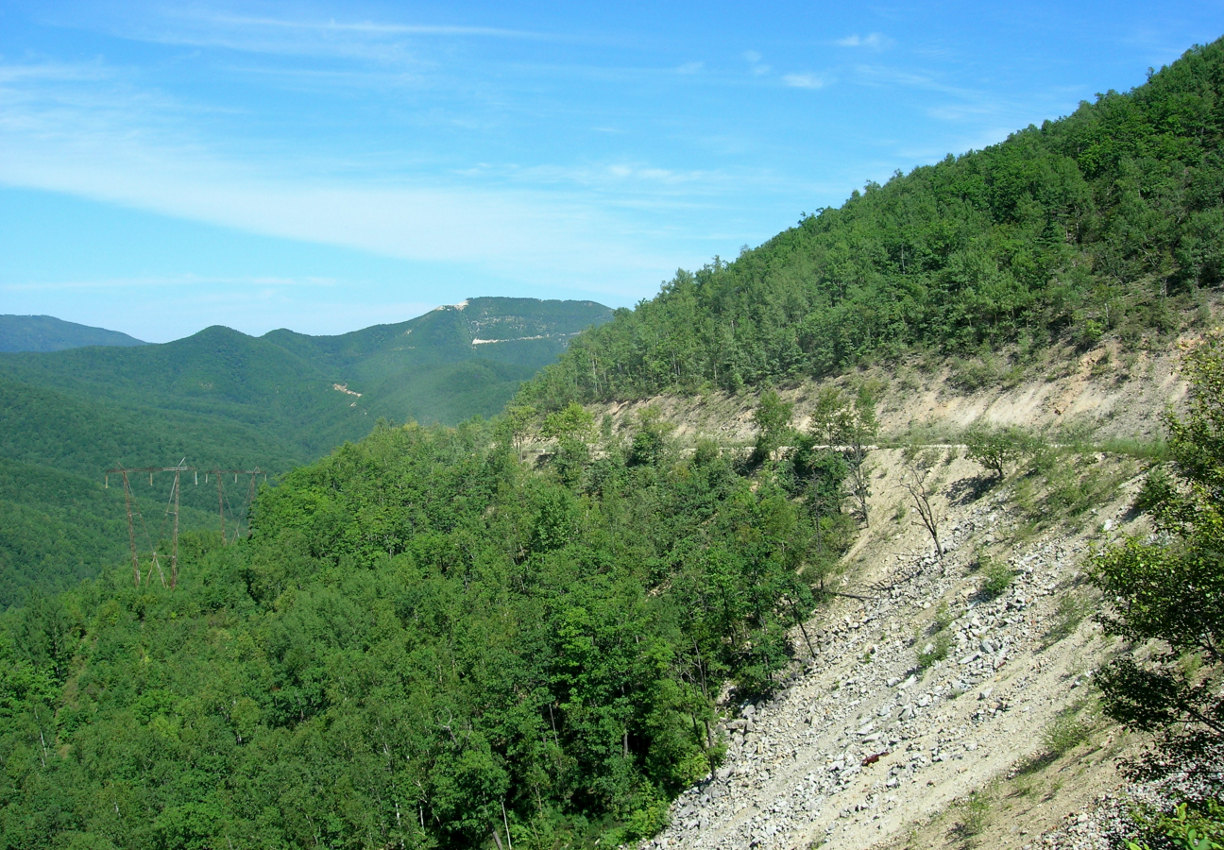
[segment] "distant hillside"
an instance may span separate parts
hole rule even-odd
[[[521,383],[558,357],[577,333],[611,319],[611,309],[591,301],[548,301],[508,298],[471,298],[457,305],[440,307],[423,316],[404,323],[376,326],[335,337],[311,337],[279,329],[262,338],[290,352],[327,365],[352,395],[350,402],[370,415],[400,421],[411,419],[424,423],[455,423],[474,414],[489,416],[496,414]]]
[[[718,258],[697,272],[680,271],[655,297],[576,341],[562,360],[524,390],[524,399],[548,409],[566,403],[576,386],[582,401],[642,398],[667,391],[727,390],[831,375],[845,369],[914,354],[972,358],[1007,347],[1021,367],[1054,341],[1088,348],[1109,334],[1132,350],[1167,334],[1202,308],[1204,291],[1220,287],[1224,272],[1224,43],[1192,49],[1130,93],[1107,92],[1064,118],[1021,130],[1000,144],[897,175],[884,185],[870,183],[840,207],[803,216],[799,224],[729,263]]]
[[[82,325],[46,316],[0,315],[0,352],[46,352],[93,346],[139,346],[145,343],[126,334],[110,330]]]
[[[661,846],[864,847],[885,838],[1027,847],[1062,787],[1088,797],[1072,748],[1091,743],[1098,765],[1119,754],[1094,733],[1097,700],[1083,686],[1102,649],[1082,556],[1136,524],[1130,494],[1152,503],[1178,493],[1182,480],[1139,477],[1162,446],[1130,440],[1131,457],[1022,430],[930,441],[924,423],[1004,423],[1032,429],[1097,408],[1133,422],[1159,413],[1107,403],[1121,383],[1145,381],[1143,400],[1175,398],[1172,369],[1141,362],[1188,322],[1203,323],[1224,271],[1224,46],[1197,48],[1131,95],[1108,94],[1064,120],[874,187],[729,263],[677,275],[656,298],[581,336],[498,417],[445,426],[383,423],[258,493],[249,538],[222,547],[215,534],[188,536],[180,585],[136,584],[121,562],[92,582],[0,613],[0,847],[551,847],[627,846],[674,824]],[[260,462],[264,454],[301,452],[424,403],[441,420],[437,392],[489,405],[540,347],[562,349],[588,308],[477,299],[403,323],[325,339],[278,331],[257,340],[217,327],[169,346],[0,357],[0,453],[16,510],[0,509],[5,555],[50,571],[76,543],[66,522],[87,512],[79,471],[112,456],[123,464]],[[991,810],[1006,823],[1007,841],[973,837]],[[165,525],[164,491],[140,497],[143,517]],[[942,823],[913,822],[965,794]],[[668,418],[685,404],[713,427]],[[1016,394],[970,391],[1012,380]],[[1216,672],[1178,659],[1186,676]],[[690,398],[628,402],[665,391]],[[28,508],[35,485],[48,509]],[[189,493],[202,517],[205,488]],[[905,448],[872,448],[891,435]]]
[[[454,423],[475,415],[492,416],[512,397],[520,383],[556,357],[578,331],[610,318],[611,310],[592,302],[549,302],[530,299],[476,298],[456,307],[443,307],[412,320],[329,337],[314,337],[281,330],[256,339],[224,327],[210,327],[188,338],[165,344],[0,355],[0,607],[14,602],[28,586],[64,587],[125,556],[127,545],[122,489],[102,490],[104,469],[116,467],[163,467],[180,462],[202,469],[260,469],[279,474],[368,434],[378,420]],[[191,486],[182,492],[189,527],[213,527],[218,497],[214,488]],[[166,512],[164,487],[144,485],[138,492],[145,515],[161,518]]]

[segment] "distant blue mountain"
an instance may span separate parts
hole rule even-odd
[[[68,322],[49,316],[0,315],[0,352],[48,352],[93,346],[112,346],[127,347],[145,345],[142,341],[120,332]]]

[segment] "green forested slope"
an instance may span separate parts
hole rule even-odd
[[[137,346],[145,343],[126,334],[114,331],[67,322],[50,316],[9,315],[0,315],[0,352],[43,352],[90,346]]]
[[[1127,342],[1174,327],[1202,289],[1219,284],[1224,170],[1220,155],[1222,55],[1219,44],[1196,50],[1131,95],[1108,94],[1065,120],[1020,132],[1007,143],[868,188],[839,210],[825,210],[732,263],[678,275],[657,298],[585,335],[522,398],[561,411],[543,421],[556,446],[536,469],[517,455],[521,409],[492,424],[473,419],[454,428],[384,425],[261,493],[250,539],[227,547],[203,532],[185,538],[179,588],[134,584],[126,567],[58,596],[36,596],[0,616],[0,848],[407,847],[417,848],[594,846],[651,832],[670,795],[717,763],[719,745],[708,733],[715,697],[728,680],[745,696],[768,690],[791,649],[785,633],[818,602],[813,587],[853,534],[849,491],[866,492],[860,453],[816,447],[849,444],[844,427],[868,431],[870,398],[827,398],[827,433],[786,434],[789,413],[776,394],[764,394],[756,419],[762,437],[751,460],[733,460],[707,442],[680,453],[649,413],[627,435],[601,434],[575,400],[700,388],[754,386],[911,351],[968,352],[1009,342],[1025,350],[1064,337],[1085,345],[1110,332]],[[386,364],[416,344],[385,327],[362,337],[318,343],[280,332],[264,340],[314,364],[381,340]],[[465,319],[442,312],[419,338],[454,339]],[[226,382],[218,378],[198,409],[225,403]],[[361,380],[343,375],[354,393],[377,382],[382,366]]]
[[[647,422],[630,443],[570,444],[567,462],[541,474],[523,467],[503,431],[469,423],[452,430],[389,426],[290,476],[260,497],[251,540],[224,548],[200,535],[185,541],[178,589],[133,585],[127,569],[57,599],[37,598],[0,621],[0,847],[455,847],[477,847],[508,830],[517,847],[587,846],[610,829],[625,838],[654,830],[668,797],[709,770],[719,751],[710,729],[714,697],[729,676],[749,695],[766,687],[788,653],[785,630],[813,604],[809,582],[845,540],[846,520],[794,476],[795,466],[739,471],[711,445],[686,458],[674,453],[656,424]],[[843,467],[833,462],[825,478],[836,490]]]
[[[524,399],[553,408],[576,394],[587,400],[647,396],[664,390],[688,392],[707,387],[734,390],[763,382],[825,375],[858,363],[890,360],[905,352],[972,353],[1009,344],[1024,353],[1061,339],[1087,346],[1109,331],[1130,345],[1178,326],[1181,311],[1196,304],[1201,290],[1218,286],[1224,273],[1224,42],[1196,48],[1128,94],[1109,92],[1063,119],[1020,131],[1001,144],[925,167],[856,193],[842,207],[804,216],[798,225],[729,263],[718,260],[695,272],[681,271],[655,297],[576,341],[563,360],[525,390]]]
[[[320,456],[341,443],[367,435],[377,419],[457,422],[474,415],[492,416],[539,367],[555,359],[573,334],[608,317],[610,310],[591,302],[545,302],[532,299],[473,298],[463,310],[446,307],[401,324],[379,326],[335,337],[313,337],[280,330],[258,339],[216,326],[174,343],[133,348],[95,348],[0,355],[0,514],[0,609],[21,599],[28,588],[60,589],[126,556],[128,545],[121,489],[104,492],[103,470],[116,467],[164,467],[185,461],[197,469],[259,469],[278,473]],[[217,493],[193,483],[182,491],[188,527],[216,526]],[[137,489],[142,517],[164,516],[165,486]],[[473,339],[496,339],[495,343],[473,345]]]

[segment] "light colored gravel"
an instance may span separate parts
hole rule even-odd
[[[843,590],[864,598],[839,597],[806,627],[817,649],[785,688],[766,703],[739,705],[723,726],[729,744],[727,759],[712,775],[674,801],[669,828],[642,848],[848,848],[902,845],[911,829],[1041,753],[1041,734],[1064,709],[1090,698],[1090,673],[1103,660],[1109,644],[1090,617],[1053,644],[1048,635],[1063,595],[1083,592],[1081,569],[1089,549],[1126,531],[1126,510],[1138,479],[1120,489],[1113,500],[1072,527],[1028,538],[1006,483],[973,500],[963,498],[966,482],[983,474],[978,466],[960,458],[937,468],[944,480],[935,503],[948,553],[941,561],[934,555],[929,536],[903,509],[909,496],[900,486],[901,452],[889,450],[874,453],[872,523],[848,556]],[[977,592],[981,579],[972,569],[986,550],[1013,566],[1017,576],[1003,594],[987,601]],[[918,671],[917,652],[931,639],[932,622],[945,604],[952,642],[946,659]],[[996,824],[997,833],[980,846],[1086,847],[1090,844],[1035,843],[1032,828]],[[1101,779],[1090,773],[1073,779],[1083,792]],[[1056,798],[1046,803],[1045,818],[1064,817]]]

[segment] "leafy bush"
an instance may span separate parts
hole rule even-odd
[[[998,480],[1004,478],[1008,467],[1033,454],[1039,445],[1036,439],[1021,429],[1011,426],[1002,428],[975,427],[965,434],[966,456],[982,465],[988,470],[994,472]]]
[[[980,594],[987,599],[993,599],[1002,594],[1011,584],[1015,577],[1015,572],[1008,564],[988,555],[984,555],[979,560],[979,570],[982,580],[980,587]]]
[[[1130,840],[1126,841],[1126,850],[1162,850],[1167,847],[1176,850],[1224,850],[1224,803],[1217,799],[1209,798],[1202,801],[1184,801],[1174,806],[1171,811],[1157,814],[1139,811],[1133,815],[1140,834],[1139,841]]]
[[[943,630],[938,632],[922,644],[922,647],[918,650],[917,663],[920,670],[924,670],[947,657],[952,645],[952,637],[948,631]]]
[[[1150,477],[1140,501],[1149,511],[1157,535],[1145,539],[1131,538],[1095,559],[1089,577],[1115,605],[1100,617],[1107,631],[1140,645],[1159,640],[1159,648],[1145,656],[1132,655],[1119,658],[1098,672],[1096,680],[1103,692],[1106,713],[1130,727],[1159,734],[1165,747],[1186,739],[1208,742],[1224,737],[1224,700],[1218,684],[1224,661],[1224,605],[1224,570],[1220,567],[1224,544],[1224,370],[1224,334],[1212,333],[1186,354],[1183,367],[1191,382],[1186,416],[1166,415],[1177,483]],[[1189,668],[1180,662],[1189,653],[1201,654],[1201,667]]]

